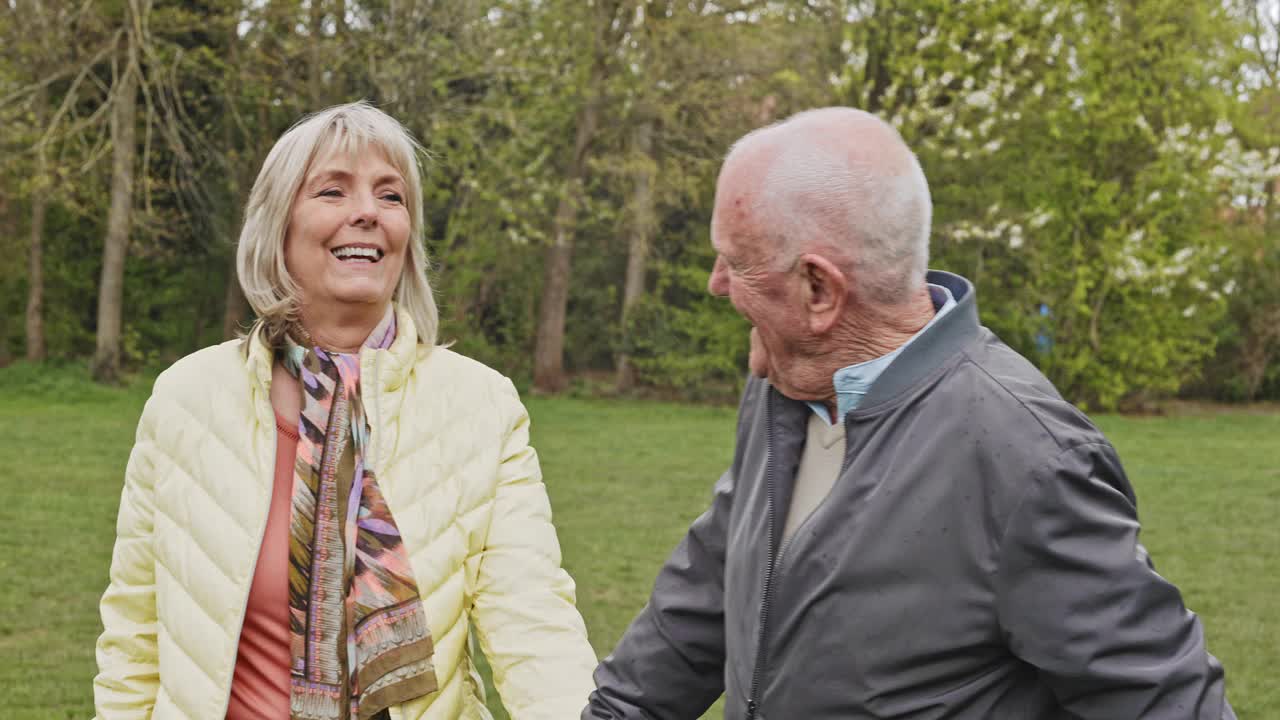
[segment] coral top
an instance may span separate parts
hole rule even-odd
[[[249,595],[247,608],[241,632],[226,720],[287,720],[290,715],[290,643],[288,586],[289,536],[292,485],[298,432],[276,415],[277,445],[273,490],[265,532]]]

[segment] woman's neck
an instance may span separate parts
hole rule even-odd
[[[303,329],[310,337],[310,343],[317,347],[340,353],[358,353],[369,336],[385,316],[386,307],[344,305],[338,308],[313,309],[310,313],[305,307],[301,314],[300,321]]]

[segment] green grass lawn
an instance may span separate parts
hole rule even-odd
[[[0,480],[0,638],[0,687],[6,688],[2,716],[16,719],[85,718],[92,716],[93,643],[100,629],[96,605],[105,584],[122,473],[148,383],[117,391],[85,385],[72,370],[38,372],[18,366],[0,373],[0,458],[8,470]],[[1181,587],[1188,603],[1205,620],[1210,648],[1227,666],[1230,699],[1244,720],[1280,718],[1280,684],[1273,679],[1280,661],[1280,566],[1280,415],[1242,411],[1162,418],[1100,417],[1099,422],[1118,447],[1138,492],[1145,540],[1161,572]],[[689,523],[706,506],[712,485],[731,458],[734,410],[631,401],[530,398],[534,436],[554,505],[566,565],[579,583],[579,602],[598,653],[607,652],[645,601],[654,573]]]

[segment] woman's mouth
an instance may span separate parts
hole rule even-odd
[[[379,249],[374,247],[366,246],[347,245],[335,248],[330,251],[338,260],[345,262],[356,262],[375,263],[381,260],[383,256],[383,252]]]

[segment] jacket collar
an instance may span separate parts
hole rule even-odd
[[[957,305],[907,346],[870,388],[859,409],[871,409],[913,387],[950,359],[979,334],[981,327],[978,314],[974,287],[970,281],[954,273],[932,270],[927,273],[927,282],[947,288],[955,300]]]
[[[875,381],[857,408],[847,414],[853,416],[868,414],[877,410],[880,405],[897,397],[923,380],[944,364],[978,335],[981,329],[978,315],[975,290],[971,282],[961,276],[944,271],[932,270],[927,273],[926,282],[949,289],[957,305],[912,341],[893,361]],[[808,418],[801,409],[808,409],[805,403],[787,398],[771,387],[783,402],[778,404],[779,418],[799,422]]]

